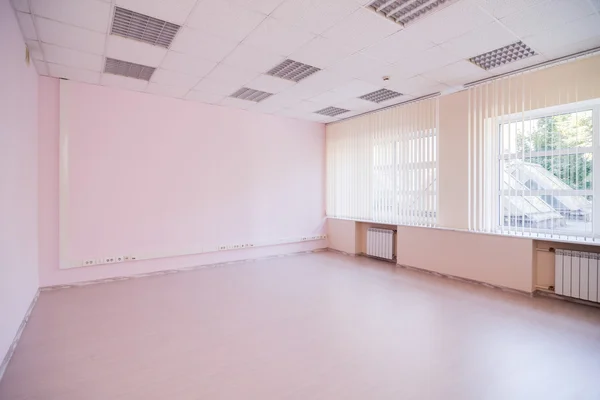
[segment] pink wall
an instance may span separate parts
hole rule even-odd
[[[88,258],[122,255],[144,256],[165,253],[182,253],[201,248],[214,248],[221,244],[249,243],[324,233],[324,126],[320,124],[265,115],[109,88],[42,78],[40,85],[40,174],[41,285],[45,286],[232,260],[258,257],[325,247],[325,241],[205,254],[62,270],[58,269],[58,147],[60,111],[69,140],[68,243],[68,256],[73,263]]]
[[[38,77],[33,65],[27,66],[25,62],[25,46],[13,11],[7,1],[0,1],[0,37],[2,53],[2,60],[0,64],[0,74],[2,81],[0,92],[0,364],[4,357],[38,288],[37,219],[37,95],[37,87]]]

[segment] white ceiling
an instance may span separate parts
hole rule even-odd
[[[600,46],[600,0],[461,0],[404,28],[365,8],[372,0],[12,0],[23,34],[39,74],[96,84],[314,121],[329,122],[432,93],[449,90],[466,83],[581,51]],[[182,25],[169,50],[108,34],[115,5],[171,22]],[[485,72],[465,59],[517,41],[521,40],[535,50],[539,55]],[[158,68],[149,82],[103,73],[105,56]],[[287,58],[323,69],[298,84],[266,75],[266,71]],[[258,103],[226,97],[243,86],[276,94]],[[406,95],[378,104],[356,98],[384,87]],[[333,118],[322,116],[313,112],[329,106],[346,108],[352,111]],[[383,81],[382,76],[391,76],[390,81]]]

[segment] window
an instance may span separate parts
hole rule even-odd
[[[327,125],[326,141],[327,153],[327,216],[396,224],[430,226],[435,225],[437,216],[437,125],[438,99],[434,98],[388,109],[349,120]]]
[[[598,142],[595,123],[598,106],[582,104],[527,113],[518,118],[511,118],[499,125],[498,134],[499,141],[498,176],[498,224],[501,231],[524,231],[583,237],[594,237],[599,227],[594,225],[594,176],[600,175],[595,162]]]

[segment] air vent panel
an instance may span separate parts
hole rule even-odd
[[[237,91],[229,96],[230,97],[250,101],[257,102],[257,103],[273,95],[274,94],[258,90],[243,87]]]
[[[315,112],[315,113],[332,117],[335,116],[351,111],[349,110],[340,108],[332,107],[328,107],[323,109],[322,109]]]
[[[513,62],[536,55],[535,51],[521,41],[519,41],[503,47],[502,47],[480,55],[470,58],[469,61],[474,64],[485,70],[489,70]]]
[[[150,80],[156,68],[142,65],[120,60],[110,58],[106,58],[104,72],[112,74],[148,81]]]
[[[398,97],[404,94],[386,89],[381,89],[376,91],[369,93],[359,97],[361,99],[377,103],[379,103]]]
[[[407,25],[447,6],[459,0],[375,0],[368,5],[369,9],[403,26]]]
[[[119,7],[116,7],[110,34],[121,36],[157,46],[168,48],[181,26],[142,14]]]
[[[267,74],[268,75],[296,82],[298,82],[319,71],[321,69],[316,67],[289,59],[286,59],[285,61],[268,71]]]

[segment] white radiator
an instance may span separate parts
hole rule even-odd
[[[393,259],[393,245],[394,231],[392,230],[373,228],[369,228],[367,232],[367,255],[380,258],[391,260]]]
[[[595,302],[600,302],[600,273],[599,253],[594,253],[556,249],[555,257],[555,293],[562,295]]]

